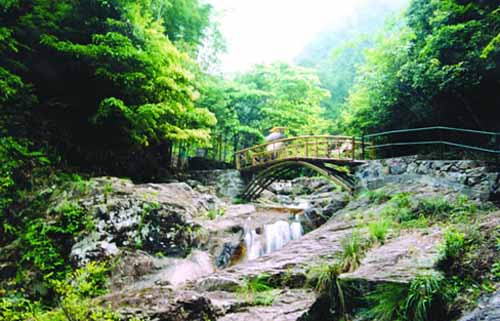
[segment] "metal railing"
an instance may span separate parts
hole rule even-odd
[[[440,159],[444,159],[444,147],[448,146],[466,151],[481,152],[492,155],[497,162],[500,155],[500,133],[440,126],[422,128],[395,130],[365,135],[360,137],[350,136],[333,136],[329,135],[301,136],[276,140],[244,149],[235,153],[236,169],[242,169],[251,168],[284,160],[336,160],[351,161],[420,154],[439,153]],[[429,146],[441,146],[437,150]],[[399,148],[398,153],[393,150]]]
[[[358,138],[351,136],[338,136],[321,135],[317,136],[301,136],[276,140],[241,150],[235,153],[236,166],[238,170],[283,160],[305,159],[310,160],[330,160],[334,159],[341,160],[356,160],[356,156],[361,157],[361,142]]]
[[[438,146],[441,147],[433,152],[439,154],[443,159],[446,146],[466,151],[481,152],[494,156],[496,159],[500,154],[500,133],[485,131],[438,126],[422,128],[395,130],[361,136],[363,151],[362,159],[371,158],[384,158],[382,156],[401,156],[405,154],[417,154],[422,151],[422,147]],[[384,153],[389,155],[380,155],[379,151],[390,149]],[[393,150],[395,147],[404,148],[398,152]],[[372,151],[372,155],[367,155],[364,151]],[[369,145],[365,144],[369,141]],[[431,152],[427,149],[427,153]]]

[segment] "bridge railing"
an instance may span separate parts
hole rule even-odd
[[[459,157],[464,158],[477,157],[479,152],[487,158],[494,158],[497,162],[500,155],[500,133],[476,130],[456,128],[441,126],[435,126],[422,128],[395,130],[361,136],[364,144],[365,158],[384,158],[408,155],[423,154],[431,157],[433,153],[438,159],[444,159],[448,157]]]
[[[351,160],[360,159],[363,153],[360,139],[352,136],[341,136],[318,135],[314,136],[301,136],[276,140],[241,150],[235,153],[236,166],[238,170],[257,166],[280,160],[307,159],[326,159]]]

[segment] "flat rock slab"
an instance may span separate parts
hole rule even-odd
[[[306,312],[315,300],[315,295],[312,291],[302,290],[285,290],[276,297],[274,304],[270,306],[260,306],[246,307],[237,312],[228,314],[218,319],[221,321],[246,321],[250,320],[255,321],[295,321]]]
[[[438,247],[442,238],[441,230],[435,229],[424,234],[424,232],[403,232],[401,236],[380,247],[370,250],[362,261],[360,267],[355,271],[351,273],[344,273],[338,277],[345,280],[362,280],[363,282],[374,283],[388,282],[397,283],[408,283],[418,275],[432,272],[438,260]]]

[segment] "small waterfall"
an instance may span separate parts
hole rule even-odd
[[[291,239],[294,240],[299,239],[303,234],[303,229],[301,223],[298,221],[293,221],[290,226],[291,232]]]
[[[281,220],[274,223],[264,226],[263,233],[259,234],[256,230],[247,231],[245,234],[244,240],[246,248],[246,259],[251,260],[278,250],[285,246],[289,242],[300,238],[303,234],[303,229],[301,224],[296,218],[293,222],[289,222]]]
[[[247,259],[250,260],[257,258],[263,255],[263,251],[259,237],[259,236],[255,230],[251,230],[253,231],[246,232],[245,235],[245,243],[247,250]]]

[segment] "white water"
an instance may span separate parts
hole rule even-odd
[[[264,226],[263,232],[260,236],[255,230],[245,232],[245,243],[247,251],[246,257],[248,261],[278,250],[285,246],[289,242],[298,239],[303,235],[303,229],[301,223],[297,220],[290,222],[281,220],[271,224]]]

